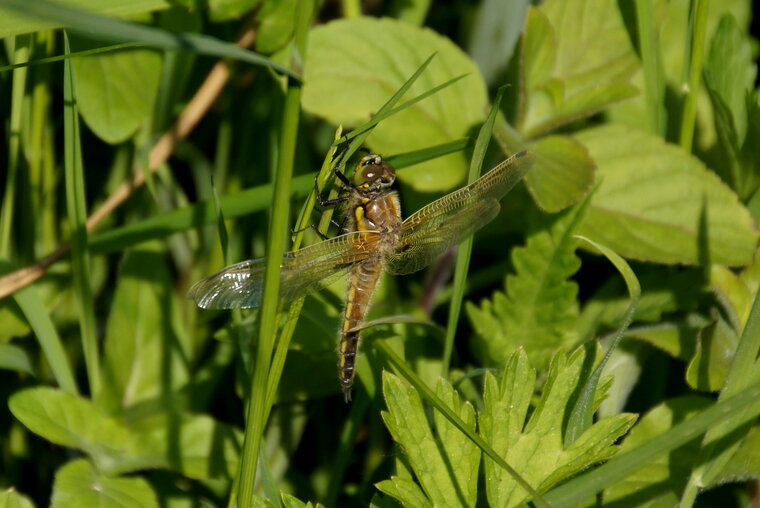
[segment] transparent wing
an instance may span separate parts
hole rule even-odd
[[[280,298],[286,302],[292,301],[308,293],[325,287],[347,272],[356,263],[366,259],[376,244],[377,232],[352,232],[295,251],[284,253],[281,265]],[[186,296],[195,301],[199,307],[215,309],[246,308],[261,306],[265,259],[260,258],[231,265],[211,276],[194,284]]]
[[[473,183],[449,194],[424,207],[404,221],[399,239],[399,250],[386,258],[388,270],[395,274],[406,274],[418,271],[431,263],[446,250],[459,243],[489,222],[497,215],[500,209],[499,202],[530,169],[534,161],[534,156],[527,152],[520,152],[499,164]]]

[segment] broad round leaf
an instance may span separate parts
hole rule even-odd
[[[144,49],[130,49],[115,52],[82,57],[73,59],[73,66],[78,106],[83,119],[96,135],[105,141],[114,144],[122,142],[131,137],[152,112],[157,94],[161,69],[161,55],[155,51]]]
[[[550,135],[539,139],[529,147],[536,155],[536,161],[534,169],[525,177],[531,194],[542,209],[549,212],[558,212],[577,202],[583,198],[590,189],[593,184],[595,172],[595,165],[585,148],[575,140],[567,136],[559,135]]]
[[[159,506],[155,494],[147,481],[139,477],[110,477],[99,474],[87,460],[80,459],[69,462],[57,471],[51,502],[51,508],[66,508],[74,506],[108,508],[150,508]]]
[[[411,151],[459,139],[485,118],[487,103],[486,89],[482,76],[474,63],[448,39],[428,30],[390,19],[359,18],[335,21],[316,28],[310,34],[306,62],[302,100],[304,109],[337,124],[354,125],[368,120],[417,69],[431,54],[437,53],[432,62],[400,103],[458,76],[468,74],[465,78],[384,121],[374,130],[367,143],[374,151],[386,154]],[[453,154],[416,166],[400,177],[420,191],[447,190],[462,181],[467,166],[463,154]]]
[[[601,182],[579,233],[608,246],[626,258],[670,264],[679,263],[693,265],[709,262],[731,266],[746,265],[752,261],[758,239],[758,230],[747,210],[728,187],[698,159],[648,133],[619,125],[609,125],[587,130],[577,135],[577,139],[587,147],[597,166]]]

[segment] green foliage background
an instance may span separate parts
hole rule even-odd
[[[743,506],[760,498],[760,298],[760,261],[756,257],[760,214],[760,97],[750,1],[582,0],[360,3],[283,0],[65,0],[6,0],[0,4],[0,110],[3,139],[0,190],[0,392],[6,411],[0,411],[0,506],[55,506],[355,506],[589,506]],[[335,344],[343,291],[340,283],[288,309],[276,309],[276,287],[268,282],[262,311],[202,311],[183,298],[190,284],[232,262],[277,253],[319,239],[309,233],[286,240],[288,228],[320,221],[314,210],[313,180],[327,186],[335,150],[363,145],[397,165],[405,217],[470,177],[522,149],[536,154],[534,169],[503,202],[501,215],[475,236],[471,256],[461,255],[451,284],[451,256],[418,275],[385,280],[374,300],[359,362],[354,402],[344,405],[335,376]]]

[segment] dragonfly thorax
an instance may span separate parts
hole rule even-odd
[[[354,185],[361,191],[377,192],[386,189],[392,185],[395,180],[395,169],[389,164],[383,161],[382,157],[376,154],[372,154],[364,157],[356,164],[354,172]]]

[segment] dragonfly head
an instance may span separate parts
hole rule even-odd
[[[375,154],[371,154],[364,157],[356,164],[354,172],[354,184],[357,188],[365,190],[381,190],[390,187],[395,180],[395,170],[391,165],[384,161],[380,155]]]

